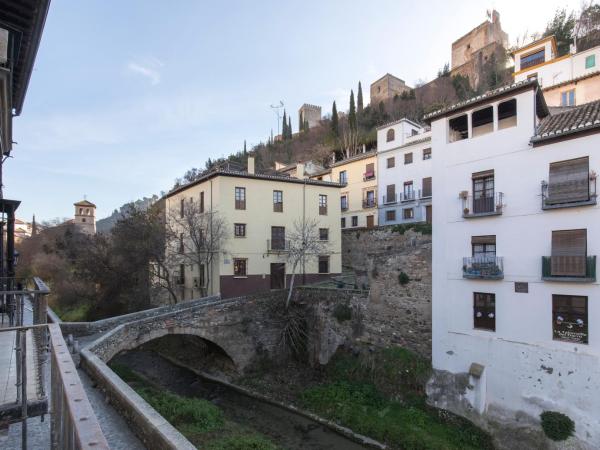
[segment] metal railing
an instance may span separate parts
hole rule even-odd
[[[394,204],[398,202],[398,194],[394,194],[393,196],[388,196],[384,195],[383,198],[383,204]]]
[[[375,172],[367,172],[363,174],[363,181],[375,180],[376,176]]]
[[[504,205],[504,194],[501,192],[497,192],[491,196],[479,197],[475,198],[471,195],[466,193],[461,193],[460,198],[462,201],[462,216],[465,218],[469,218],[494,215],[500,215],[503,213]]]
[[[588,190],[587,195],[576,195],[577,187],[573,185],[572,195],[569,199],[569,195],[560,198],[551,196],[550,193],[553,189],[554,186],[545,181],[542,181],[541,186],[542,208],[544,210],[578,206],[593,205],[597,204],[597,190],[596,181],[597,177],[595,173],[591,173],[589,179]],[[560,187],[568,190],[569,186],[565,183],[561,183]]]
[[[596,256],[577,256],[542,256],[542,279],[548,281],[596,282]]]
[[[462,269],[463,273],[463,278],[478,279],[499,280],[504,278],[503,261],[503,257],[491,256],[477,256],[475,257],[467,257],[463,258],[463,265]]]
[[[364,198],[362,202],[362,205],[363,209],[369,208],[373,208],[377,206],[377,202],[375,198],[370,199]]]
[[[407,202],[414,201],[416,198],[416,191],[412,190],[410,191],[404,192],[400,194],[400,201],[403,202]]]
[[[267,253],[280,253],[289,251],[290,241],[285,239],[268,239],[267,242]]]

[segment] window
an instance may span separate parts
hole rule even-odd
[[[200,192],[200,213],[204,213],[204,207],[205,209],[204,202],[204,191]]]
[[[358,216],[352,216],[351,219],[352,223],[352,227],[357,227],[358,225]]]
[[[341,210],[344,211],[348,209],[348,196],[346,195],[342,195],[340,198],[340,202]]]
[[[86,218],[84,218],[86,217],[82,218],[82,222],[85,223],[86,222]]]
[[[185,209],[184,205],[184,201],[183,197],[180,201],[180,218],[182,218],[184,217]]]
[[[327,215],[327,195],[324,195],[320,194],[319,197],[319,215]]]
[[[575,104],[575,89],[571,89],[561,93],[561,106],[574,106]]]
[[[428,148],[423,150],[423,160],[426,160],[431,159],[432,155],[432,149],[430,148]]]
[[[489,293],[482,293],[474,292],[474,328],[491,331],[495,331],[495,294]]]
[[[327,228],[320,228],[319,231],[319,239],[322,241],[328,241],[329,239],[329,229]]]
[[[535,66],[545,62],[545,49],[542,48],[530,54],[526,55],[520,57],[520,70]]]
[[[339,176],[339,183],[346,184],[347,184],[348,180],[347,175],[347,171],[343,170],[345,171],[340,171]]]
[[[466,139],[468,138],[468,120],[466,114],[451,119],[448,121],[449,129],[449,142],[453,142]]]
[[[472,257],[482,260],[487,260],[491,258],[495,258],[496,254],[496,235],[489,235],[487,236],[474,236],[471,238],[472,250]]]
[[[586,275],[587,247],[587,229],[577,229],[575,230],[570,230],[552,231],[551,276],[581,277]]]
[[[233,261],[234,271],[234,276],[237,277],[246,277],[247,275],[247,259],[236,258],[235,257]]]
[[[553,339],[575,343],[588,344],[588,297],[584,296],[560,295],[552,295],[553,319]]]
[[[341,228],[345,228],[346,226],[346,218],[344,217],[342,218],[341,219]]]
[[[395,140],[395,131],[394,129],[390,129],[387,131],[386,138],[386,142],[390,142]]]
[[[85,212],[87,216],[88,215],[90,214],[89,209],[90,208],[86,208]]]
[[[387,168],[391,168],[395,167],[395,157],[389,157],[391,158],[387,158]]]
[[[237,237],[246,237],[246,224],[239,223],[235,223],[234,226],[234,236]]]
[[[363,199],[363,208],[370,208],[376,206],[375,195],[375,191],[373,190],[369,190],[365,192],[365,196]]]
[[[414,209],[412,208],[405,208],[407,209],[403,209],[403,219],[407,219],[406,220],[415,218],[414,217]]]
[[[495,212],[494,195],[494,171],[491,170],[472,174],[473,184],[473,212],[474,214]]]
[[[414,129],[412,129],[411,132],[411,136],[416,136],[418,134],[418,130]]]
[[[498,104],[498,130],[509,128],[517,125],[517,103],[516,99],[511,99],[504,102]]]
[[[283,192],[278,190],[274,190],[273,193],[273,211],[276,212],[283,212]]]
[[[184,234],[182,233],[180,233],[179,238],[179,250],[178,250],[180,254],[183,254],[184,252]]]
[[[375,178],[374,163],[368,163],[365,168],[364,181],[373,179]]]
[[[390,184],[392,185],[387,185],[386,190],[386,195],[384,198],[384,203],[392,203],[396,202],[395,184]]]
[[[242,187],[235,187],[235,209],[240,210],[245,210],[246,208],[246,188]]]
[[[590,200],[589,177],[589,157],[585,157],[552,163],[549,170],[548,197],[545,204],[557,204],[586,201]]]
[[[432,179],[431,177],[427,177],[422,179],[422,197],[426,198],[427,197],[431,197],[432,195]]]
[[[285,237],[285,227],[277,226],[271,226],[271,250],[285,250],[286,246]]]
[[[404,182],[403,193],[403,200],[405,201],[412,200],[414,199],[414,195],[413,182],[411,181],[407,181],[409,182]]]
[[[410,153],[406,153],[404,156],[404,164],[411,164],[413,161],[413,154],[411,151]]]
[[[585,60],[585,69],[589,69],[595,67],[595,55],[592,54],[592,55],[587,56]]]
[[[205,287],[205,273],[204,264],[199,264],[199,269],[198,273],[199,275],[198,277],[194,279],[194,288],[199,289]]]
[[[494,107],[491,106],[472,112],[472,136],[475,137],[490,133],[493,131],[493,108]]]
[[[396,211],[394,210],[387,210],[385,215],[386,221],[395,221],[396,219]]]
[[[319,274],[325,274],[329,273],[329,256],[319,256],[318,263],[318,268]]]
[[[185,266],[184,264],[180,264],[179,267],[179,273],[177,274],[178,276],[177,278],[178,284],[183,285],[185,284]]]
[[[79,208],[79,215],[83,215],[83,208]]]

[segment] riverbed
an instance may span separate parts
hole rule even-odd
[[[245,395],[219,383],[208,380],[163,358],[154,352],[143,349],[120,354],[112,360],[116,363],[126,365],[158,386],[181,396],[201,398],[208,400],[220,408],[227,419],[264,435],[282,448],[290,450],[355,450],[367,448],[304,416],[260,400]]]

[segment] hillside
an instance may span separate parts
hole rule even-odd
[[[148,209],[153,203],[157,201],[159,197],[156,194],[151,197],[145,197],[132,202],[127,203],[121,206],[118,210],[116,208],[111,215],[96,222],[96,228],[98,233],[108,233],[120,218],[128,215],[130,210],[133,208],[144,210]]]

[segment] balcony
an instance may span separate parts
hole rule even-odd
[[[401,195],[401,199],[400,201],[404,203],[407,202],[415,201],[416,197],[416,195],[415,191],[407,191],[403,193],[399,195]]]
[[[345,204],[341,204],[341,211],[348,211],[349,208],[347,203]]]
[[[372,199],[365,198],[364,200],[363,198],[362,205],[363,209],[374,208],[377,206],[377,202],[375,198],[370,198]]]
[[[596,256],[542,256],[542,280],[547,281],[570,282],[591,283],[596,281]]]
[[[391,196],[383,196],[383,204],[385,205],[389,205],[394,204],[398,202],[398,194],[395,194]]]
[[[494,196],[474,198],[465,191],[460,193],[460,198],[462,201],[462,218],[473,218],[500,215],[503,213],[504,201],[504,196],[502,192],[498,192],[493,195]]]
[[[503,258],[494,256],[479,256],[475,257],[467,257],[463,258],[463,278],[470,279],[501,280],[504,278],[503,263]]]
[[[432,194],[431,190],[419,190],[419,199],[424,200],[428,200],[432,198]]]
[[[290,241],[285,239],[268,239],[267,242],[267,253],[273,253],[278,254],[288,252],[290,247]]]
[[[363,181],[368,181],[376,179],[375,172],[365,172],[363,175]]]
[[[596,173],[590,174],[588,192],[582,192],[574,182],[572,187],[566,183],[562,183],[560,187],[552,185],[543,180],[541,186],[542,196],[542,210],[547,210],[583,206],[596,205],[597,201],[596,178]]]

